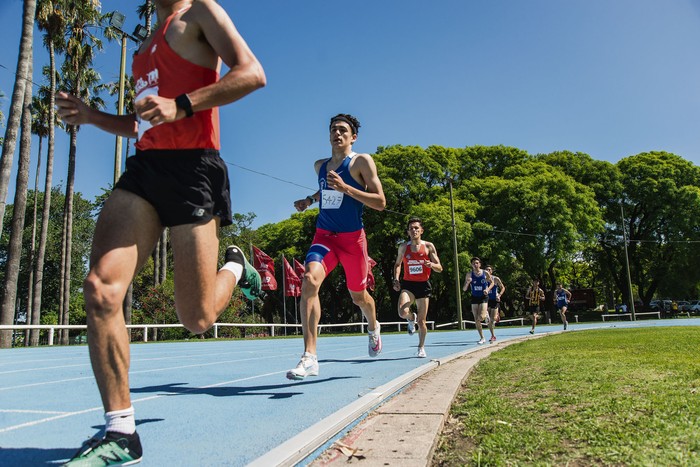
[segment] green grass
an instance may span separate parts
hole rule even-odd
[[[590,465],[681,466],[700,465],[700,327],[603,330],[565,333],[515,344],[493,354],[478,365],[463,385],[452,407],[449,419],[440,439],[432,465],[487,465],[500,466],[523,465]]]

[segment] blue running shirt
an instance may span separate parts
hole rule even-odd
[[[316,227],[333,232],[353,232],[363,229],[362,215],[364,204],[351,197],[332,189],[328,188],[326,176],[329,159],[322,164],[319,171],[318,178],[320,193],[320,207]],[[349,166],[352,158],[357,154],[353,152],[345,158],[341,164],[335,171],[345,183],[361,191],[366,191],[365,187],[360,185],[350,174]]]

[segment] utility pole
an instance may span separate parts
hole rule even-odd
[[[459,269],[458,256],[457,243],[456,226],[454,208],[453,196],[452,177],[448,172],[447,177],[449,184],[452,229],[453,237],[453,255],[455,267],[455,274],[456,296],[457,306],[458,328],[460,330],[464,329],[461,300],[461,283],[459,275]]]
[[[138,24],[132,36],[123,30],[125,15],[118,11],[111,12],[109,26],[120,34],[121,38],[121,53],[120,70],[118,94],[118,104],[117,115],[124,115],[124,100],[126,72],[126,59],[127,37],[139,45],[147,36],[148,32],[145,27]],[[116,136],[114,166],[114,184],[116,184],[121,174],[122,158],[122,136]]]
[[[625,225],[625,221],[624,210],[622,201],[620,202],[621,214],[621,218],[623,235],[625,262],[629,295],[628,299],[630,304],[631,320],[634,321],[636,320],[635,306],[634,301],[632,287],[631,276],[629,262],[627,243],[627,237]]]

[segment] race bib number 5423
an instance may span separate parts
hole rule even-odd
[[[339,209],[342,203],[344,194],[335,190],[322,190],[321,195],[322,199],[322,203],[321,205],[323,209]]]

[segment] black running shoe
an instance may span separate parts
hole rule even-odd
[[[243,273],[241,278],[239,278],[238,285],[245,296],[251,300],[264,297],[264,293],[261,288],[261,279],[258,272],[247,260],[240,247],[233,245],[226,248],[225,262],[233,262],[243,266]]]
[[[72,459],[63,465],[73,467],[98,467],[124,465],[133,465],[139,463],[142,458],[142,448],[138,434],[135,432],[129,435],[113,432],[107,432],[104,438],[93,438],[87,441],[75,455]]]

